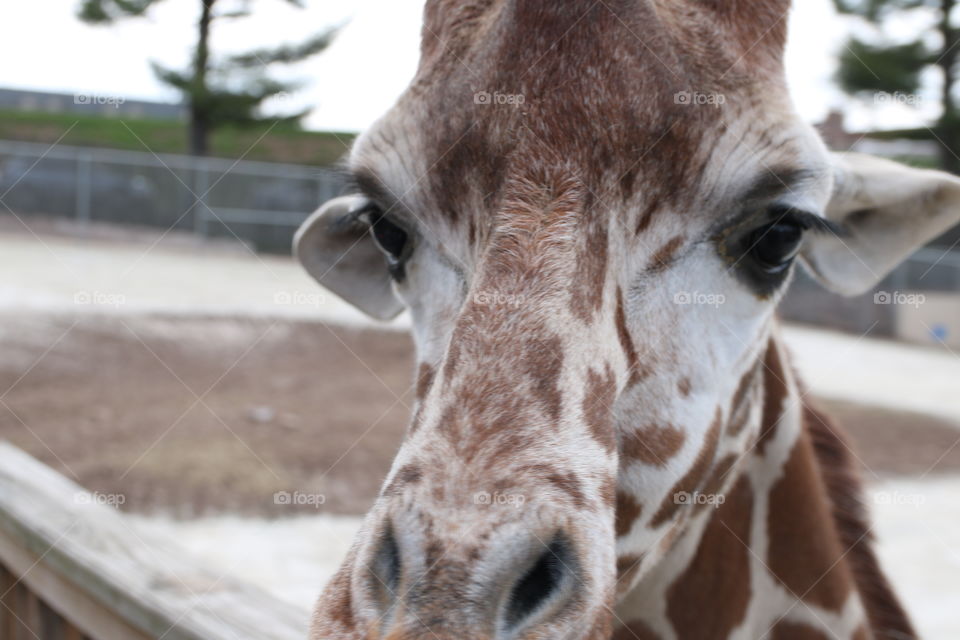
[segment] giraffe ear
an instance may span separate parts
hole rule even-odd
[[[327,202],[301,225],[295,236],[293,246],[294,254],[310,275],[322,285],[371,317],[381,320],[391,320],[403,310],[403,305],[393,292],[392,279],[386,267],[384,257],[372,238],[367,224],[360,218],[367,201],[359,196],[342,196]]]
[[[815,277],[829,289],[845,295],[857,295],[865,292],[876,284],[914,251],[960,222],[960,178],[939,171],[911,168],[892,161],[861,154],[833,154],[834,170],[834,189],[825,216],[843,229],[843,233],[812,234],[802,256],[803,261]]]

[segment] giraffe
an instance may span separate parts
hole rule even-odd
[[[311,638],[328,640],[673,639],[914,638],[914,629],[874,557],[855,464],[841,433],[809,400],[782,343],[774,310],[798,263],[826,287],[851,296],[868,290],[913,250],[960,221],[960,179],[857,154],[832,154],[794,111],[782,71],[789,0],[427,0],[417,76],[393,108],[357,140],[350,154],[351,190],[321,207],[297,232],[294,251],[308,272],[326,287],[374,318],[389,319],[407,309],[417,349],[416,402],[408,433],[346,560],[324,591],[313,614]]]

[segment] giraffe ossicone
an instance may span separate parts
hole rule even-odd
[[[388,319],[409,309],[417,349],[416,406],[405,441],[351,551],[317,603],[312,628],[313,639],[559,640],[600,639],[911,638],[915,633],[874,558],[851,453],[836,429],[811,406],[782,346],[773,314],[794,270],[804,267],[827,287],[849,295],[867,291],[914,249],[960,221],[960,179],[864,156],[831,154],[793,109],[782,74],[788,0],[565,0],[429,0],[425,8],[421,65],[410,87],[393,108],[355,143],[349,163],[357,189],[321,208],[297,233],[296,254],[317,281],[375,318]]]

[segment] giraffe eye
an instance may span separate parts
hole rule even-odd
[[[800,250],[802,243],[804,228],[799,222],[787,219],[783,219],[759,228],[751,234],[749,242],[751,256],[760,270],[769,275],[778,275],[790,267]]]
[[[406,229],[396,222],[374,203],[368,203],[360,215],[369,226],[371,235],[376,245],[384,255],[386,259],[388,270],[395,280],[402,281],[405,277],[405,263],[412,251],[412,244],[409,234]]]
[[[802,250],[804,237],[808,231],[815,233],[831,233],[839,236],[845,233],[844,229],[819,215],[790,207],[773,206],[765,212],[763,221],[746,222],[730,230],[722,250],[728,256],[733,257],[731,269],[735,267],[737,276],[763,298],[772,293],[784,283],[791,267]],[[753,213],[750,218],[760,217]]]
[[[392,221],[378,209],[369,213],[371,232],[379,248],[387,255],[388,259],[399,262],[403,258],[408,241],[408,233]]]

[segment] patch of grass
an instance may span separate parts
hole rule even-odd
[[[918,128],[898,129],[882,130],[867,132],[864,137],[885,140],[892,140],[905,139],[926,141],[935,139],[928,127],[920,127]]]
[[[116,118],[72,114],[10,111],[0,110],[0,139],[46,143],[53,143],[66,133],[60,143],[65,145],[99,147],[127,150],[183,154],[187,152],[187,123],[163,120]],[[234,159],[243,155],[244,159],[324,166],[335,164],[346,152],[356,134],[348,133],[304,131],[291,124],[282,123],[272,127],[266,125],[249,128],[222,128],[215,131],[211,141],[211,155]]]

